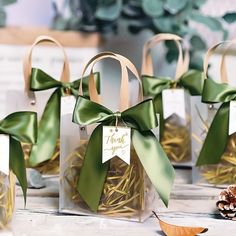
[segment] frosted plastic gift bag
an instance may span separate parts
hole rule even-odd
[[[142,78],[144,93],[145,96],[153,98],[156,112],[159,114],[160,120],[160,138],[162,146],[172,163],[176,165],[192,165],[191,150],[191,96],[198,96],[201,94],[203,83],[203,78],[201,72],[194,70],[188,70],[188,62],[189,64],[188,52],[183,59],[183,55],[181,43],[180,44],[181,39],[179,36],[171,34],[158,34],[145,43],[143,50],[142,73]],[[162,41],[174,41],[178,49],[179,53],[176,69],[175,78],[164,76],[155,76],[154,74],[151,53],[151,49]],[[193,102],[200,102],[200,97]]]
[[[32,112],[16,112],[12,113],[0,121],[0,153],[1,157],[0,164],[0,229],[3,229],[7,227],[12,219],[14,211],[15,199],[15,174],[18,179],[20,185],[22,189],[25,201],[26,201],[26,192],[27,186],[26,171],[24,157],[22,149],[20,142],[31,143],[36,143],[37,127],[37,118],[36,113]]]
[[[195,158],[197,167],[195,168],[193,173],[194,181],[198,183],[214,185],[227,185],[236,183],[236,140],[235,117],[235,102],[236,88],[230,85],[228,82],[225,64],[225,56],[232,44],[235,44],[236,40],[218,43],[208,50],[204,62],[204,73],[206,78],[202,95],[202,101],[209,104],[208,107],[208,116],[206,117],[200,111],[198,114],[202,127],[202,134],[194,134],[195,138],[195,142],[193,144],[193,148],[195,151]],[[217,47],[224,43],[229,43],[229,47],[226,48],[222,56],[220,72],[221,78],[221,83],[216,82],[207,76],[207,73],[209,58],[213,53]]]
[[[83,75],[90,64],[91,68],[88,87],[91,101],[82,96],[78,96],[73,116],[73,121],[79,124],[69,125],[67,130],[61,131],[61,139],[66,145],[61,147],[61,159],[60,192],[59,196],[60,212],[76,214],[103,216],[142,222],[151,215],[151,211],[154,209],[155,189],[159,192],[161,199],[167,204],[174,174],[173,169],[169,161],[154,135],[150,130],[156,126],[156,117],[153,106],[152,99],[142,102],[141,83],[136,70],[132,63],[127,59],[120,55],[108,52],[104,52],[91,59],[84,69]],[[98,96],[92,74],[94,64],[102,58],[112,58],[118,60],[121,65],[121,73],[120,104],[119,111],[113,112],[100,104],[102,103],[100,96]],[[135,76],[139,82],[139,103],[134,106],[129,106],[129,84],[127,67]],[[151,145],[149,149],[144,148],[145,142],[147,146]],[[69,115],[67,120],[71,120],[71,115]],[[80,94],[83,94],[81,86]]]
[[[65,51],[60,43],[56,40],[47,36],[39,36],[34,42],[26,54],[24,60],[24,67],[23,67],[25,83],[25,89],[26,95],[22,98],[24,103],[24,107],[32,109],[39,112],[41,115],[38,126],[38,132],[37,143],[33,145],[26,144],[22,144],[24,150],[26,162],[28,167],[32,167],[44,174],[58,174],[59,168],[60,138],[59,140],[60,130],[60,120],[61,98],[66,97],[72,97],[76,96],[79,85],[79,79],[78,79],[70,83],[70,78],[69,63]],[[60,48],[64,56],[62,70],[59,81],[39,68],[32,68],[32,52],[35,46],[45,42],[54,44]],[[96,82],[98,82],[98,74],[95,74]],[[38,94],[37,99],[35,94]],[[85,86],[86,84],[86,78],[85,80]],[[39,110],[43,107],[43,109]]]

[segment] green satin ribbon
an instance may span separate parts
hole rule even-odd
[[[83,165],[81,169],[80,176],[77,185],[77,189],[81,196],[93,212],[97,212],[98,207],[107,173],[109,166],[109,161],[102,163],[102,127],[105,125],[114,125],[117,118],[131,128],[132,132],[132,136],[131,137],[133,146],[146,172],[163,202],[167,205],[174,178],[174,170],[170,162],[156,138],[150,130],[157,126],[156,117],[152,100],[146,100],[122,112],[113,112],[105,107],[89,100],[83,97],[78,96],[73,116],[73,122],[83,125],[87,125],[96,123],[100,123],[93,132],[88,143]]]
[[[236,100],[236,88],[231,86],[227,84],[220,84],[215,82],[211,79],[206,79],[204,85],[202,96],[202,101],[206,103],[222,103],[215,116],[211,124],[207,135],[203,145],[196,166],[211,164],[218,164],[220,161],[226,147],[227,142],[229,135],[228,136],[229,122],[229,111],[230,101]]]
[[[201,95],[203,87],[204,81],[204,76],[202,72],[195,70],[190,70],[185,73],[177,80],[173,80],[172,78],[168,77],[159,77],[143,75],[142,78],[143,84],[143,88],[144,96],[153,97],[154,104],[156,113],[160,113],[160,133],[162,137],[164,125],[163,118],[163,112],[162,95],[162,91],[166,89],[176,88],[183,88],[186,90],[193,96]]]
[[[30,91],[41,91],[50,89],[54,88],[55,90],[52,94],[48,100],[41,118],[38,128],[38,132],[37,143],[33,145],[30,154],[29,161],[29,165],[34,167],[41,163],[51,159],[56,147],[57,141],[59,137],[60,133],[60,115],[61,97],[66,95],[66,90],[70,93],[75,96],[77,96],[80,82],[80,79],[74,81],[69,83],[64,83],[60,81],[56,80],[46,73],[41,70],[36,68],[32,68],[31,78],[30,83]],[[89,76],[83,78],[83,89],[86,97],[88,95],[88,82]],[[94,73],[94,77],[97,89],[100,93],[100,84],[99,73]]]
[[[35,143],[37,136],[37,114],[34,112],[16,112],[7,116],[7,117],[0,121],[0,134],[5,134],[9,135],[10,139],[10,143],[9,164],[10,168],[16,176],[21,186],[23,192],[25,203],[26,201],[27,181],[26,174],[26,170],[23,151],[20,142],[29,143]]]

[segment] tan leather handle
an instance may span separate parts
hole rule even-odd
[[[119,107],[121,111],[126,110],[129,106],[129,84],[128,73],[127,68],[135,75],[139,82],[139,100],[143,100],[142,89],[142,84],[138,74],[137,70],[133,64],[126,58],[118,54],[117,54],[110,52],[102,52],[93,57],[86,65],[83,70],[82,75],[82,79],[89,66],[91,66],[90,72],[89,83],[89,89],[90,99],[98,103],[101,103],[101,100],[96,89],[96,87],[93,75],[93,68],[96,63],[101,60],[105,58],[111,58],[116,60],[120,62],[121,68],[121,76],[120,97],[120,102]],[[79,94],[82,95],[83,94],[82,87],[82,80],[81,81],[79,90]]]
[[[216,44],[209,48],[206,54],[205,54],[203,66],[204,73],[204,77],[207,78],[207,74],[209,63],[210,58],[215,52],[217,48],[223,44],[229,43],[230,46],[234,43],[236,42],[236,39],[235,39],[231,41],[226,41],[220,42]],[[224,83],[228,83],[228,81],[225,67],[224,62],[224,56],[222,56],[221,66],[220,70],[221,76],[221,82]]]
[[[220,68],[221,77],[224,82],[228,82],[228,78],[226,66],[225,62],[225,58],[228,53],[230,48],[234,45],[236,44],[236,38],[232,40],[231,40],[227,47],[225,49],[223,54],[222,55],[221,63]]]
[[[168,41],[170,40],[175,42],[179,52],[178,60],[177,62],[175,78],[177,79],[185,72],[186,66],[186,64],[184,67],[183,55],[183,51],[180,42],[182,39],[182,38],[174,34],[162,33],[163,34],[158,34],[153,37],[148,41],[144,44],[143,51],[142,63],[142,67],[141,71],[143,75],[147,75],[152,76],[154,75],[153,68],[153,64],[151,54],[151,49],[156,45],[162,41]]]
[[[63,82],[69,82],[70,74],[69,68],[69,64],[67,56],[63,47],[57,40],[51,37],[47,36],[38,36],[28,50],[23,60],[23,70],[25,85],[25,91],[28,92],[29,92],[30,87],[29,82],[30,84],[30,79],[32,64],[32,52],[35,46],[41,43],[49,42],[55,44],[61,49],[63,53],[64,59],[63,67],[60,79]]]

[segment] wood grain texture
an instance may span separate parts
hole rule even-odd
[[[20,188],[17,187],[16,196],[16,209],[15,216],[11,225],[11,230],[7,231],[6,235],[27,236],[40,236],[63,235],[71,236],[75,235],[86,236],[138,236],[155,236],[164,235],[161,230],[156,218],[152,217],[143,223],[139,223],[114,220],[105,218],[84,216],[66,215],[58,214],[58,178],[46,178],[47,187],[39,190],[29,189],[28,194],[27,205],[24,210],[23,200]],[[176,181],[171,197],[169,208],[165,208],[161,201],[158,198],[155,203],[155,210],[161,219],[169,223],[177,224],[187,226],[198,226],[205,227],[209,229],[204,235],[209,236],[221,236],[224,229],[224,235],[234,235],[236,227],[236,222],[222,219],[216,209],[215,204],[219,193],[221,189],[210,187],[187,184],[178,184],[179,181]]]
[[[32,44],[36,37],[40,36],[41,35],[45,35],[50,36],[58,40],[63,46],[68,47],[97,47],[100,45],[101,39],[100,35],[97,33],[84,33],[72,31],[59,31],[51,30],[47,28],[36,28],[38,27],[30,28],[8,27],[6,28],[0,28],[0,44],[28,45]]]

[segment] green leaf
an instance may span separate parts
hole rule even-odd
[[[228,12],[230,13],[226,13],[222,18],[228,23],[234,23],[236,20],[236,12]]]
[[[190,21],[189,20],[191,16],[192,10],[193,12],[193,7],[191,3],[192,2],[188,2],[188,4],[183,8],[185,9],[183,9],[175,15],[176,24],[181,25],[182,25],[183,21],[184,22]]]
[[[190,42],[192,46],[193,49],[196,50],[205,50],[206,48],[206,44],[203,40],[199,35],[195,35],[191,37]]]
[[[171,14],[175,14],[177,13],[181,10],[187,5],[188,1],[189,0],[166,0],[165,9],[171,13]]]
[[[178,50],[178,49],[175,42],[173,41],[167,41],[166,40],[165,45],[167,49],[166,57],[167,61],[168,62],[170,63],[176,60],[177,60],[179,51]]]
[[[173,24],[174,22],[173,17],[169,17],[165,16],[166,17],[162,17],[154,18],[153,21],[154,26],[160,30],[158,31],[165,32],[172,32],[173,28]]]
[[[188,36],[195,34],[196,34],[196,30],[195,29],[190,27],[187,25],[182,24],[177,26],[179,26],[179,28],[177,32],[178,35],[182,37],[186,36],[184,35],[190,35]]]
[[[95,14],[96,18],[100,19],[101,20],[106,20],[111,21],[116,20],[119,16],[121,12],[122,8],[122,0],[115,0],[111,3],[107,4],[99,4],[96,10]]]
[[[157,17],[163,15],[164,11],[164,2],[161,0],[143,0],[142,3],[142,7],[144,12],[148,15],[152,17]]]
[[[223,40],[226,40],[228,38],[229,32],[227,30],[223,29]]]
[[[205,0],[194,0],[193,2],[194,6],[197,6],[195,7],[199,8],[207,1]]]
[[[143,0],[128,0],[129,5],[139,7],[143,6],[142,5]]]
[[[62,16],[56,16],[58,17],[54,18],[52,26],[53,29],[58,30],[67,30],[68,26],[68,20],[63,18]]]
[[[4,6],[16,3],[18,1],[16,0],[1,0],[0,3],[0,5]]]
[[[202,71],[203,69],[203,54],[199,52],[193,51],[190,54],[190,68],[192,69],[196,69]]]
[[[6,24],[6,11],[5,13],[4,9],[0,8],[0,27],[4,27]]]
[[[223,31],[223,28],[221,23],[218,18],[209,16],[203,15],[201,13],[194,11],[196,12],[192,12],[191,18],[192,20],[205,25],[210,29],[214,31]]]
[[[173,61],[177,60],[178,56],[178,54],[170,50],[168,51],[167,51],[166,55],[166,59],[168,63],[172,63]]]

